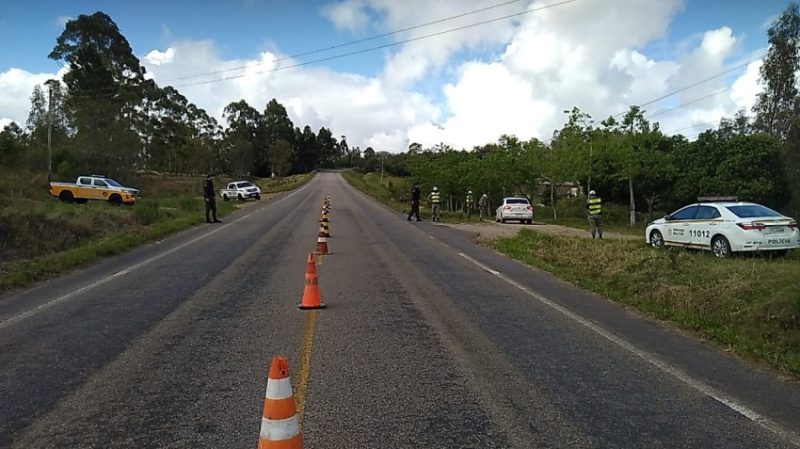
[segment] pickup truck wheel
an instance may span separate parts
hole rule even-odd
[[[65,203],[73,203],[74,199],[74,197],[71,191],[65,190],[60,193],[59,196],[60,201],[64,202]]]
[[[257,195],[255,198],[256,200],[260,200],[261,199],[261,195]]]
[[[222,198],[224,199],[222,200],[226,202],[229,201],[229,198],[227,194],[223,194]]]
[[[109,197],[109,203],[114,206],[118,206],[122,204],[122,199],[119,195],[115,194]]]
[[[238,194],[238,200],[240,201],[244,201],[244,199],[242,195],[240,194]]]

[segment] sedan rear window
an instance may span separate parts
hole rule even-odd
[[[746,205],[726,206],[730,211],[740,218],[769,217],[782,217],[782,214],[775,211],[764,206],[754,204],[750,205]]]
[[[519,204],[528,205],[529,203],[527,199],[516,198],[506,199],[506,204]]]

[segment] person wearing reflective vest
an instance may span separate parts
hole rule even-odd
[[[436,186],[434,186],[428,197],[428,201],[431,208],[432,214],[431,220],[434,222],[440,222],[440,207],[441,199],[440,194]]]
[[[471,189],[467,193],[464,207],[464,211],[466,215],[467,218],[470,218],[474,202],[474,201]]]
[[[603,230],[602,215],[602,199],[598,196],[594,190],[591,190],[586,205],[589,217],[588,218],[591,229],[590,231],[593,239],[597,237],[602,239]]]

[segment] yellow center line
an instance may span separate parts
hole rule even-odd
[[[304,328],[304,332],[300,354],[301,356],[296,378],[296,382],[294,388],[295,392],[294,396],[296,404],[298,421],[302,430],[304,412],[304,408],[310,369],[310,364],[315,323],[317,310],[305,311]]]

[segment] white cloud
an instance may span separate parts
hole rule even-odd
[[[162,52],[158,50],[153,50],[146,54],[144,60],[150,64],[157,65],[166,64],[171,63],[173,59],[176,51],[172,48],[168,48],[166,51]]]
[[[60,78],[64,71],[55,74],[51,73],[31,73],[18,68],[12,68],[4,72],[0,73],[0,92],[4,92],[0,97],[0,122],[7,123],[11,121],[17,122],[20,126],[24,126],[30,109],[30,97],[35,86],[40,85],[49,79],[54,78]]]
[[[224,107],[231,102],[243,99],[256,109],[263,110],[270,99],[275,98],[285,106],[290,117],[296,126],[310,125],[316,132],[321,126],[329,127],[337,136],[346,135],[350,145],[365,148],[370,145],[379,149],[400,150],[406,147],[406,130],[418,123],[437,119],[441,112],[428,99],[418,93],[389,87],[379,78],[336,72],[323,68],[310,66],[280,70],[292,64],[292,60],[274,61],[284,55],[264,52],[255,60],[222,60],[213,42],[184,41],[175,43],[169,49],[152,51],[148,54],[172,54],[168,63],[159,57],[158,64],[151,63],[147,57],[143,61],[147,70],[160,85],[173,84],[190,100],[221,120]],[[194,79],[176,79],[194,74],[227,71],[227,72]],[[196,83],[224,77],[237,77],[226,81],[203,84]]]
[[[323,6],[320,12],[325,17],[329,19],[338,30],[357,31],[361,30],[367,26],[369,22],[369,16],[364,9],[365,3],[360,0],[346,0],[339,3],[333,3]]]

